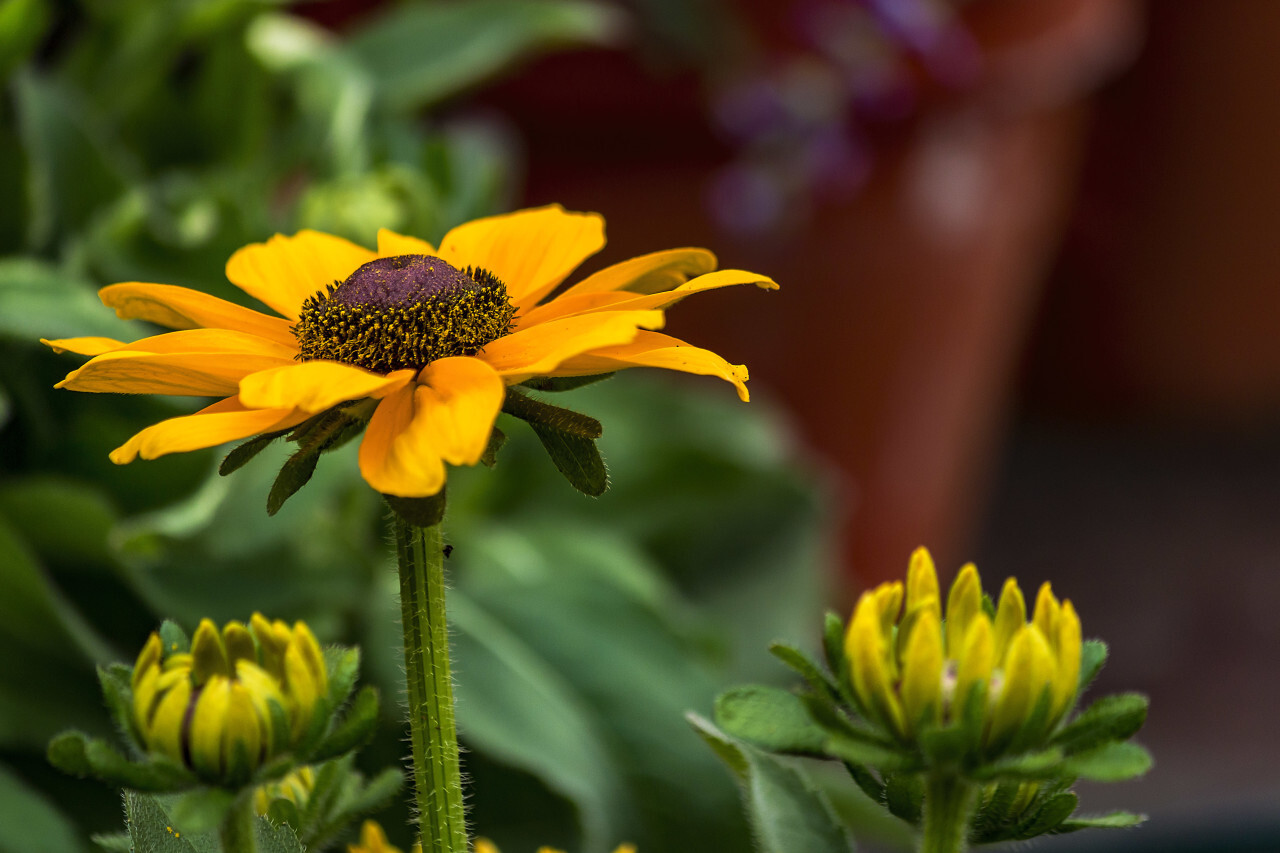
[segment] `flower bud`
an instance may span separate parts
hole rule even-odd
[[[984,601],[978,572],[971,563],[961,570],[948,593],[944,620],[936,571],[927,551],[922,548],[913,555],[908,573],[904,612],[899,613],[904,587],[898,582],[883,584],[859,598],[845,636],[845,651],[853,693],[867,718],[902,742],[912,742],[921,731],[971,719],[979,720],[979,747],[990,757],[1013,745],[1024,746],[1049,734],[1074,705],[1080,676],[1082,644],[1080,622],[1070,601],[1059,602],[1046,582],[1039,591],[1031,620],[1027,622],[1025,601],[1014,579],[1007,580],[993,616]]]
[[[328,685],[322,652],[310,630],[300,621],[291,629],[282,622],[271,623],[256,613],[249,628],[238,622],[229,622],[220,632],[211,620],[203,620],[194,634],[189,653],[173,648],[165,650],[159,634],[153,632],[136,661],[132,677],[134,723],[143,745],[149,752],[162,754],[190,768],[206,782],[229,784],[243,783],[267,760],[290,750],[312,726],[319,698],[327,694]]]

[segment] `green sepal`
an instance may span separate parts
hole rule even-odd
[[[883,804],[884,792],[884,785],[865,765],[848,761],[841,762],[854,781],[867,797],[879,804]]]
[[[745,741],[768,751],[807,755],[824,755],[823,748],[828,735],[813,722],[802,700],[794,694],[781,688],[762,685],[747,685],[734,688],[719,695],[715,702],[715,723],[727,734]]]
[[[141,745],[143,741],[138,730],[133,710],[132,699],[132,668],[119,662],[104,666],[98,666],[97,673],[105,703],[118,729],[127,736],[131,743]]]
[[[386,770],[365,783],[364,776],[354,769],[354,756],[349,754],[342,759],[325,763],[316,770],[315,785],[304,809],[299,816],[299,838],[307,850],[324,849],[331,838],[339,834],[360,817],[378,811],[392,801],[403,788],[404,776],[396,767]]]
[[[423,528],[436,526],[443,520],[447,502],[446,489],[442,488],[436,495],[420,498],[402,497],[383,493],[383,498],[394,513],[410,525]]]
[[[1145,774],[1153,764],[1152,757],[1146,749],[1133,742],[1113,741],[1090,750],[1072,755],[1063,762],[1064,773],[1095,781],[1111,782],[1121,781]]]
[[[575,489],[590,496],[599,497],[608,489],[608,472],[594,440],[602,435],[602,425],[594,418],[531,398],[513,388],[509,388],[501,411],[528,422],[550,457],[553,464]]]
[[[221,462],[218,469],[219,475],[226,476],[234,472],[246,464],[264,450],[273,442],[289,433],[293,428],[257,435],[233,448]]]
[[[1018,825],[1011,837],[1020,840],[1026,840],[1053,832],[1064,821],[1070,817],[1078,805],[1078,798],[1073,792],[1061,792],[1046,798],[1032,814]]]
[[[216,830],[222,823],[236,802],[238,792],[217,787],[201,788],[186,794],[176,800],[169,811],[169,815],[176,827],[180,827],[183,833],[199,834]]]
[[[1007,832],[1015,817],[1011,812],[1021,783],[1015,780],[1006,780],[996,784],[989,797],[985,798],[980,804],[971,823],[970,840],[976,843],[990,843],[1007,839]]]
[[[839,615],[833,611],[826,611],[824,619],[823,648],[829,672],[838,673],[847,668],[844,647],[845,627]]]
[[[1103,697],[1095,702],[1055,735],[1051,742],[1062,749],[1068,755],[1092,749],[1106,741],[1114,740],[1123,741],[1133,736],[1143,725],[1147,716],[1148,701],[1144,695],[1133,693],[1127,693]]]
[[[506,443],[507,438],[504,432],[495,425],[491,429],[486,447],[480,458],[480,462],[488,468],[493,468],[497,463],[497,454]]]
[[[1043,780],[1071,774],[1063,768],[1063,755],[1060,749],[1054,747],[1005,758],[985,764],[971,771],[970,776],[978,781],[1009,780]]]
[[[270,490],[267,501],[267,514],[272,517],[281,509],[285,502],[311,479],[317,466],[321,450],[317,447],[313,449],[302,449],[290,456],[281,468]]]
[[[833,699],[839,698],[839,689],[837,684],[805,653],[794,647],[780,642],[776,642],[770,645],[769,650],[779,660],[802,676],[815,691]]]
[[[47,748],[47,758],[51,764],[66,773],[82,777],[93,777],[112,785],[131,788],[138,791],[161,792],[184,790],[197,784],[197,778],[184,767],[162,756],[151,756],[145,761],[131,761],[104,739],[91,739],[82,732],[68,731],[54,737]]]
[[[220,784],[227,787],[236,788],[243,786],[252,778],[255,769],[243,740],[235,740],[230,745],[230,753],[227,757],[226,766],[221,778]]]
[[[127,832],[117,832],[113,833],[98,833],[90,836],[90,840],[104,853],[133,853],[133,844]]]
[[[358,676],[361,657],[359,647],[342,647],[332,646],[324,649],[325,664],[329,688],[328,697],[334,707],[339,707],[346,702],[354,689]]]
[[[167,657],[173,654],[190,652],[190,639],[184,630],[174,621],[166,619],[161,624],[157,632],[161,639],[163,647],[163,656]]]
[[[1108,648],[1105,642],[1098,640],[1087,640],[1082,643],[1081,658],[1081,666],[1077,696],[1082,696],[1103,668],[1108,656]]]
[[[280,752],[289,744],[292,737],[292,727],[286,710],[281,703],[272,698],[267,698],[267,705],[270,720],[273,751]]]
[[[916,773],[893,773],[886,776],[884,782],[884,802],[890,813],[912,825],[917,825],[921,819],[924,796],[924,786],[922,777]]]
[[[1068,833],[1090,828],[1131,828],[1144,823],[1147,819],[1146,815],[1121,811],[1117,811],[1105,815],[1072,817],[1055,828],[1054,832],[1058,834]]]
[[[978,679],[971,687],[967,696],[963,698],[959,723],[965,733],[969,756],[975,756],[980,752],[982,735],[985,726],[988,691],[988,681]]]
[[[302,825],[301,817],[296,804],[291,800],[284,797],[278,797],[270,802],[267,809],[266,816],[268,820],[275,824],[287,824],[296,832],[300,832]]]
[[[843,761],[866,765],[882,772],[917,770],[922,766],[916,757],[887,746],[882,741],[869,735],[863,737],[855,736],[851,733],[829,735],[823,746],[823,752]]]
[[[308,756],[309,761],[323,761],[341,755],[359,747],[370,739],[376,727],[379,704],[377,690],[368,684],[358,691],[341,722],[330,731]]]
[[[337,708],[326,695],[317,698],[307,726],[300,737],[294,745],[295,752],[303,761],[324,760],[312,757],[321,742],[325,737],[333,722],[334,714]]]
[[[616,374],[613,372],[580,376],[548,377],[535,377],[520,384],[535,391],[554,392],[564,392],[587,386],[610,378]]]

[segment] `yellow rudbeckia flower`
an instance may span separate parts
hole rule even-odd
[[[665,309],[692,293],[740,284],[777,288],[767,277],[739,270],[719,270],[710,251],[688,248],[653,253],[608,267],[548,298],[577,266],[604,246],[604,219],[597,214],[569,212],[555,205],[467,222],[449,231],[439,246],[382,229],[375,252],[333,235],[308,230],[243,247],[226,264],[230,281],[277,313],[263,313],[179,286],[134,282],[109,285],[99,295],[121,318],[146,320],[177,330],[130,343],[97,337],[45,341],[55,349],[93,357],[57,385],[79,391],[204,396],[222,398],[193,415],[173,418],[144,429],[110,454],[118,465],[287,429],[338,405],[367,423],[358,462],[365,480],[380,492],[401,497],[429,497],[445,485],[445,465],[474,465],[483,455],[508,386],[534,378],[586,376],[640,365],[717,376],[733,383],[745,402],[747,369],[661,332]]]

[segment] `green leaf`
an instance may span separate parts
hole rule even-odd
[[[91,105],[61,82],[28,71],[16,75],[13,90],[17,108],[18,127],[28,162],[28,189],[30,217],[27,242],[38,249],[50,246],[57,235],[71,233],[86,226],[102,205],[125,192],[134,180],[133,170],[105,132],[105,125],[93,121]]]
[[[134,850],[152,853],[221,853],[220,847],[215,836],[208,834],[202,835],[186,833],[176,826],[166,807],[173,800],[126,789],[124,795],[127,827]]]
[[[730,737],[703,718],[691,713],[686,717],[696,731],[733,770],[743,789],[744,801],[758,849],[762,853],[847,853],[853,849],[853,843],[843,825],[839,822],[826,798],[800,771],[741,741]]]
[[[305,853],[304,848],[289,824],[274,826],[266,819],[257,816],[255,823],[255,831],[259,853]]]
[[[726,733],[770,752],[787,752],[811,755],[821,755],[827,734],[813,723],[802,700],[793,693],[776,687],[761,685],[748,685],[734,688],[720,695],[715,702],[715,722]]]
[[[0,82],[5,81],[14,70],[21,65],[38,46],[50,22],[49,0],[1,0],[0,5]]]
[[[114,560],[108,540],[119,517],[108,498],[92,485],[59,477],[37,476],[15,477],[0,485],[0,517],[7,519],[14,529],[20,530],[29,546],[52,566],[65,571],[88,574],[105,565],[110,567]]]
[[[130,761],[106,740],[89,738],[81,732],[69,731],[56,736],[49,744],[46,755],[51,764],[64,772],[78,776],[91,776],[108,783],[132,788],[139,791],[172,791],[191,787],[195,782],[195,777],[179,765],[163,757],[153,756],[145,761]]]
[[[616,12],[604,6],[573,0],[475,0],[462,4],[401,5],[353,34],[347,47],[358,64],[370,74],[381,101],[394,110],[411,111],[462,91],[501,70],[522,56],[562,45],[610,42],[619,22]]]
[[[1082,657],[1078,691],[1076,695],[1083,695],[1095,679],[1105,664],[1108,654],[1108,648],[1105,642],[1098,640],[1085,640],[1082,646]]]
[[[1115,741],[1069,757],[1063,763],[1064,775],[1072,775],[1096,781],[1121,781],[1145,774],[1154,763],[1148,751],[1135,743]]]
[[[1117,811],[1105,815],[1097,816],[1080,816],[1069,819],[1058,826],[1054,832],[1065,833],[1091,828],[1129,828],[1137,826],[1143,823],[1148,819],[1146,815],[1132,813],[1121,811]]]
[[[1084,751],[1111,740],[1126,740],[1134,735],[1145,722],[1148,706],[1147,698],[1134,692],[1103,697],[1092,704],[1054,737],[1052,743],[1068,754]]]
[[[0,597],[0,636],[6,636],[23,647],[47,653],[66,661],[104,662],[115,657],[115,653],[52,583],[36,560],[27,543],[23,541],[4,519],[0,516],[0,587],[5,591]]]
[[[98,299],[92,283],[46,262],[32,258],[8,258],[0,261],[0,334],[33,345],[41,338],[54,339],[81,336],[97,336],[131,340],[142,336],[143,326],[120,319]],[[82,357],[66,357],[68,371],[78,364]]]
[[[0,853],[83,853],[85,846],[79,841],[77,829],[72,821],[60,811],[56,804],[4,766],[0,764]]]

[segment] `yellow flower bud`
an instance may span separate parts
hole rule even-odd
[[[145,749],[187,765],[203,779],[215,783],[241,783],[268,759],[291,749],[311,726],[317,704],[329,689],[323,659],[314,637],[303,623],[280,630],[255,613],[252,631],[239,622],[230,622],[220,631],[212,621],[203,619],[194,634],[190,653],[171,650],[166,656],[159,635],[153,633],[139,655],[132,675],[134,719]],[[289,727],[287,733],[277,731],[277,720]]]
[[[853,693],[872,721],[900,740],[909,742],[924,728],[949,725],[964,718],[967,707],[981,716],[981,737],[974,747],[993,755],[1007,747],[1019,733],[1033,737],[1048,734],[1074,705],[1080,673],[1082,644],[1080,622],[1070,602],[1059,602],[1047,583],[1040,589],[1031,621],[1027,621],[1025,600],[1015,580],[1006,580],[993,619],[985,609],[979,573],[972,564],[964,566],[949,589],[944,619],[934,564],[926,549],[918,549],[912,556],[907,576],[905,613],[898,617],[904,589],[900,583],[884,584],[864,594],[857,603],[846,634],[845,650]],[[1036,730],[1032,720],[1039,720],[1043,728]]]
[[[271,804],[278,799],[285,799],[295,804],[300,810],[304,809],[314,789],[315,783],[315,772],[310,765],[298,768],[282,778],[259,787],[254,793],[254,805],[256,813],[266,816]]]
[[[359,843],[348,845],[348,853],[401,853],[400,849],[390,844],[381,826],[374,821],[366,820],[362,825]],[[473,853],[501,853],[494,843],[485,838],[481,837],[475,839],[472,849]],[[614,853],[636,853],[636,848],[630,844],[622,844],[615,849]],[[559,850],[548,846],[538,847],[537,853],[563,853]],[[421,853],[421,844],[415,844],[411,853]]]

